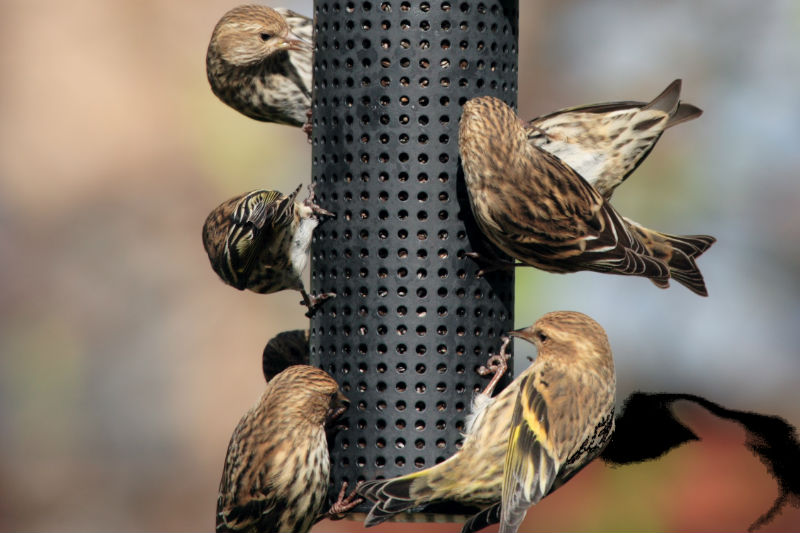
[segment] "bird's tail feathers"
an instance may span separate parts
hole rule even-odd
[[[680,94],[682,82],[680,79],[676,79],[672,83],[650,102],[641,109],[651,109],[661,111],[668,114],[672,114],[676,109],[679,103]]]
[[[302,187],[301,183],[292,193],[288,195],[288,199],[292,202],[295,202],[298,195]]]
[[[696,263],[695,259],[708,249],[716,240],[714,237],[705,235],[676,236],[665,234],[661,234],[673,248],[673,253],[669,263],[671,277],[692,291],[701,296],[707,296],[708,294],[703,277]]]
[[[433,491],[426,483],[413,483],[421,478],[416,474],[409,475],[387,480],[369,481],[362,484],[356,491],[359,495],[375,503],[364,521],[365,527],[370,527],[381,523],[387,520],[397,513],[423,505],[429,501]],[[411,494],[412,484],[414,489],[413,498]]]
[[[661,93],[642,109],[655,109],[669,114],[669,118],[664,128],[665,129],[696,118],[702,114],[702,110],[693,105],[689,104],[681,103],[679,99],[682,85],[681,79],[676,79]]]
[[[655,257],[662,260],[668,265],[671,278],[685,286],[693,292],[702,296],[708,295],[703,276],[696,263],[696,259],[706,251],[717,240],[713,237],[706,235],[691,235],[679,236],[662,233],[648,229],[626,218],[631,228]]]
[[[502,508],[500,503],[499,503],[487,508],[476,514],[466,521],[461,530],[461,533],[473,533],[481,530],[489,526],[500,522]]]
[[[699,108],[691,104],[680,103],[677,109],[670,117],[665,127],[665,129],[699,117],[702,115],[703,111]]]

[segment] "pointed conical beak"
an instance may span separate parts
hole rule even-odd
[[[340,391],[337,392],[336,400],[329,410],[326,419],[326,426],[331,426],[348,408],[350,404],[350,400]]]
[[[337,402],[339,407],[341,407],[346,410],[349,406],[351,402],[350,401],[340,390],[337,394]]]
[[[336,219],[336,214],[325,209],[321,207],[315,205],[311,207],[315,214],[331,217]]]
[[[283,40],[282,44],[284,48],[288,50],[299,51],[311,52],[313,49],[313,45],[308,41],[302,38],[291,32],[289,32]]]
[[[524,338],[525,336],[525,330],[528,328],[521,328],[516,330],[512,330],[507,333],[508,336],[513,337]]]

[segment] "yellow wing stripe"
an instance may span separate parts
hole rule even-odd
[[[541,423],[535,412],[531,409],[532,403],[529,392],[529,388],[526,387],[521,389],[522,397],[523,419],[537,439],[543,446],[550,448],[550,442],[546,430]]]

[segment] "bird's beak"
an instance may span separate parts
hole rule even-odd
[[[526,328],[522,328],[515,330],[510,331],[506,334],[510,337],[520,338],[534,344],[536,344],[532,336],[531,328],[527,327]]]
[[[513,337],[521,338],[530,342],[536,344],[531,338],[527,328],[520,328],[520,329],[509,331],[507,334],[508,336]],[[528,356],[527,359],[531,362],[535,361],[533,357]]]
[[[340,391],[337,394],[337,399],[339,406],[345,409],[347,409],[351,403],[349,399]]]
[[[296,51],[312,51],[313,47],[311,43],[293,33],[289,32],[285,38],[283,39],[282,46],[284,49]]]
[[[327,416],[326,425],[330,425],[337,419],[346,411],[350,404],[350,401],[340,390],[337,394],[337,398],[335,404],[329,410]]]
[[[321,207],[315,205],[311,207],[315,214],[331,217],[336,219],[336,214],[325,209]]]
[[[521,329],[513,330],[507,332],[507,335],[511,337],[525,338],[525,334],[524,333],[526,328],[519,328]]]

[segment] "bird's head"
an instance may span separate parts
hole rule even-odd
[[[468,179],[489,178],[483,174],[492,169],[499,173],[504,173],[506,165],[514,161],[527,144],[527,137],[524,129],[513,109],[496,97],[484,96],[471,99],[463,105],[459,128],[459,146],[461,161]]]
[[[294,34],[284,18],[274,9],[259,5],[242,5],[229,11],[219,21],[214,29],[209,46],[209,55],[217,55],[227,63],[238,66],[249,66],[265,60],[280,52],[292,50],[311,52],[312,44]]]
[[[471,135],[489,136],[504,139],[510,135],[525,136],[522,122],[511,107],[498,98],[490,96],[483,96],[468,100],[463,106],[460,124],[460,136]]]
[[[527,340],[536,346],[540,358],[568,358],[573,361],[579,361],[613,368],[612,352],[605,331],[596,321],[584,314],[572,311],[556,311],[544,315],[531,326],[509,332],[509,335]]]
[[[289,367],[273,377],[267,385],[281,391],[281,401],[285,404],[282,408],[288,411],[294,411],[299,416],[311,423],[329,425],[345,412],[350,403],[349,399],[340,391],[337,383],[323,370],[307,365],[295,365]]]
[[[239,208],[245,195],[238,195],[222,203],[209,214],[203,226],[202,238],[204,246],[214,271],[227,283],[240,288],[231,269],[228,257],[230,253],[231,231],[238,229],[232,218]]]

